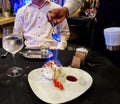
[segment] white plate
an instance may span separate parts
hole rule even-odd
[[[41,51],[29,50],[25,52],[20,52],[25,58],[34,59],[44,59],[49,58],[53,56],[53,53],[49,51],[47,54],[43,55],[42,55]]]
[[[28,77],[28,81],[30,85],[31,89],[32,89],[36,96],[45,102],[54,104],[59,103],[64,103],[68,101],[72,100],[78,97],[88,90],[92,84],[93,82],[93,80],[91,76],[86,72],[80,69],[68,67],[63,67],[63,70],[65,74],[65,79],[63,84],[64,88],[64,90],[61,90],[57,88],[53,85],[53,81],[48,80],[42,76],[41,71],[42,68],[39,68],[34,70],[29,73]],[[66,79],[66,75],[67,76],[70,75],[77,77],[77,81],[75,82],[71,82]]]

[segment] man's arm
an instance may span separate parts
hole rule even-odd
[[[85,1],[83,0],[66,0],[66,1],[63,7],[50,10],[47,14],[48,21],[51,22],[51,21],[56,25],[60,23],[71,14],[76,10],[78,10],[76,9],[80,7],[80,5]]]
[[[70,15],[80,7],[81,4],[82,6],[82,3],[86,0],[66,0],[66,1],[63,7],[66,7],[68,9],[69,13],[69,15]]]

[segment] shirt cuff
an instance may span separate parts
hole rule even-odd
[[[83,1],[84,0],[66,0],[66,1],[63,7],[67,7],[69,11],[69,15],[70,15],[78,9],[76,8],[79,8]]]

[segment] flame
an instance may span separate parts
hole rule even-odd
[[[53,50],[53,57],[47,58],[44,64],[49,61],[52,60],[53,60],[58,63],[61,68],[62,66],[62,65],[58,58],[57,57],[59,53],[59,50],[57,48],[54,52]]]

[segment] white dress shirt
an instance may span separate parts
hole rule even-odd
[[[66,19],[61,23],[56,26],[56,30],[60,36],[61,38],[61,42],[58,42],[58,46],[57,43],[52,37],[52,31],[53,29],[46,16],[46,13],[48,13],[48,11],[54,8],[57,8],[61,6],[57,4],[48,0],[44,0],[46,1],[39,7],[38,6],[31,3],[24,6],[19,9],[16,15],[14,27],[15,32],[16,31],[21,31],[24,35],[25,42],[25,46],[29,48],[38,48],[42,46],[46,46],[52,49],[55,49],[57,44],[57,48],[63,50],[67,47],[67,40],[69,39],[70,33],[68,24]]]
[[[80,5],[86,0],[66,0],[64,6],[65,7],[67,7],[69,11],[69,15],[71,15],[74,11],[78,10],[76,9],[80,7]]]

